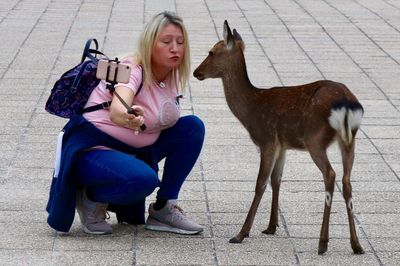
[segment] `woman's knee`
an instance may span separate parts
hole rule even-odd
[[[145,182],[144,183],[143,190],[146,195],[147,196],[148,196],[158,187],[160,182],[158,178],[158,176],[154,171],[153,174],[147,178]]]
[[[203,140],[205,135],[205,127],[203,121],[198,117],[194,115],[189,115],[187,116],[181,117],[180,121],[183,125],[189,129],[190,135],[196,138]]]
[[[146,173],[139,176],[135,175],[135,178],[132,178],[132,181],[127,183],[126,185],[130,194],[141,195],[142,198],[149,196],[159,185],[159,181],[157,173],[151,170]]]

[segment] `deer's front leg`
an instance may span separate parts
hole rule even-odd
[[[279,193],[282,175],[285,161],[285,154],[286,154],[285,150],[281,150],[277,160],[276,161],[271,176],[272,198],[271,211],[269,224],[267,229],[262,232],[262,233],[267,234],[275,234],[276,230],[278,226],[279,218],[278,220],[279,212]]]
[[[275,151],[270,147],[267,149],[263,149],[261,152],[260,168],[259,171],[255,191],[255,195],[249,211],[245,221],[239,234],[229,240],[230,243],[241,243],[245,237],[248,237],[251,228],[254,221],[254,218],[258,208],[260,202],[267,185],[268,178],[273,167],[275,162]]]

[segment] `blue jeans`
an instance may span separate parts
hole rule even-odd
[[[91,195],[96,202],[110,203],[121,205],[130,205],[142,201],[158,187],[157,198],[164,199],[177,199],[181,186],[192,169],[200,153],[204,139],[205,131],[203,122],[197,116],[189,115],[180,118],[173,127],[163,130],[158,140],[153,144],[154,154],[158,162],[165,158],[164,171],[160,182],[158,175],[155,171],[142,161],[129,154],[113,150],[96,150],[85,152],[79,159],[75,167],[79,185],[85,187],[90,190]]]

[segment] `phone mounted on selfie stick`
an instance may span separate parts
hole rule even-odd
[[[118,67],[120,62],[117,57],[114,60],[108,59],[108,63],[105,82],[106,80],[107,84],[106,82],[106,88],[116,95],[116,96],[119,100],[124,106],[129,114],[134,114],[136,117],[137,115],[133,108],[130,107],[115,90],[115,85],[119,82],[117,81],[118,73]],[[114,73],[114,76],[110,78],[111,67],[112,63],[115,63],[116,65]],[[143,132],[146,128],[145,124],[144,124],[139,127]]]

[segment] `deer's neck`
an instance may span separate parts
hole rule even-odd
[[[223,86],[226,99],[228,105],[234,115],[241,121],[243,125],[247,125],[248,118],[254,105],[252,100],[256,97],[257,92],[257,88],[254,87],[250,81],[248,76],[245,62],[244,59],[239,62],[234,62],[231,64],[230,71],[227,71],[222,78]]]

